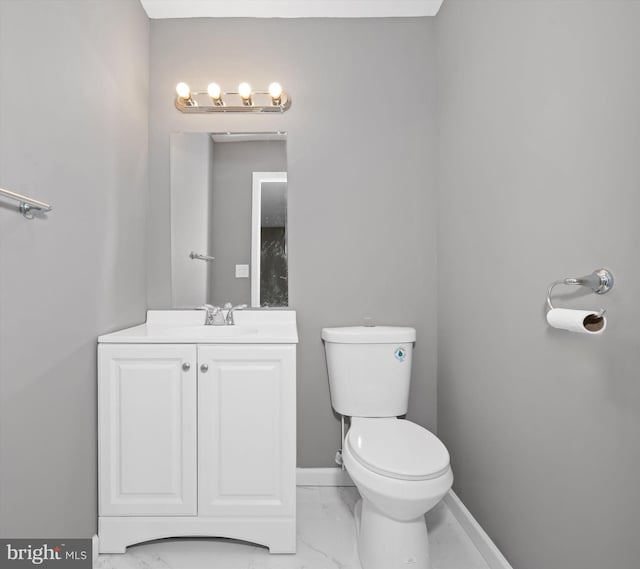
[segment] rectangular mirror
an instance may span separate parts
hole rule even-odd
[[[171,244],[172,306],[177,307],[194,307],[207,303],[220,306],[226,302],[249,304],[254,307],[288,307],[286,134],[281,132],[264,133],[175,133],[171,135],[170,156],[171,186]]]

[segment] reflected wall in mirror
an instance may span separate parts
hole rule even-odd
[[[220,305],[228,301],[236,304],[249,303],[253,306],[274,307],[288,306],[286,133],[173,133],[171,137],[171,244],[172,306],[177,307],[194,307],[205,303]]]

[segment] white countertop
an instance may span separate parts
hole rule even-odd
[[[243,310],[234,312],[235,326],[205,326],[205,310],[195,309],[193,310],[148,310],[146,323],[111,333],[99,336],[98,343],[160,343],[173,344],[177,343],[216,344],[287,344],[298,343],[298,339],[295,310]]]

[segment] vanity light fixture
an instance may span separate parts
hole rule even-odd
[[[272,82],[266,90],[253,90],[249,83],[244,82],[237,86],[237,91],[223,91],[220,85],[212,82],[207,87],[207,91],[192,91],[187,83],[181,82],[176,87],[177,96],[175,102],[176,108],[184,113],[237,112],[248,112],[261,113],[276,112],[283,113],[291,107],[291,99],[288,94],[284,92],[280,83]]]

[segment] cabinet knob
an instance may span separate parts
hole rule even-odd
[[[201,373],[202,372],[207,372],[209,367],[208,364],[204,363],[200,366]]]
[[[186,362],[184,364],[183,362],[182,369],[185,371],[189,371],[191,366],[190,363]]]

